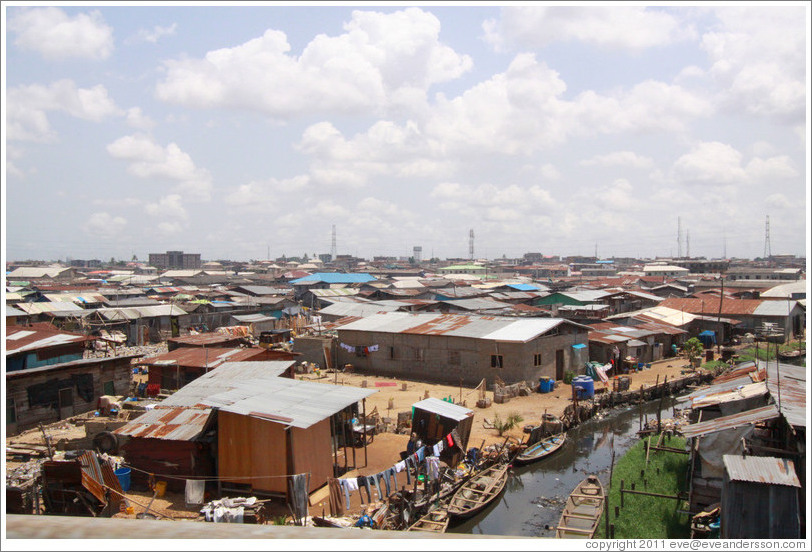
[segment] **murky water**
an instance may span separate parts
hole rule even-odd
[[[636,434],[639,429],[639,405],[616,409],[608,413],[601,419],[593,418],[569,432],[567,441],[564,446],[550,457],[527,466],[515,467],[504,492],[498,501],[476,517],[449,528],[448,532],[478,534],[551,537],[555,536],[554,528],[559,521],[566,499],[576,486],[589,474],[597,474],[604,486],[608,487],[611,454],[614,447],[616,462],[638,439]],[[649,419],[656,417],[659,399],[643,405],[643,416],[648,415]],[[674,399],[666,398],[663,402],[662,418],[671,418]]]

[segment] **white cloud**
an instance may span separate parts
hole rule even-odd
[[[264,181],[252,181],[247,184],[241,185],[232,193],[226,196],[226,203],[240,208],[269,213],[275,213],[285,208],[279,200],[280,196],[296,196],[308,191],[311,179],[306,175],[300,175],[289,179],[282,179],[270,178]]]
[[[774,208],[783,209],[791,209],[794,205],[782,194],[778,193],[774,193],[766,197],[764,201],[766,205]]]
[[[805,6],[764,6],[732,7],[724,6],[715,11],[720,22],[719,29],[703,34],[701,44],[707,53],[712,64],[709,73],[720,87],[719,100],[732,111],[742,111],[761,116],[774,116],[790,120],[797,120],[803,117],[806,104],[806,58],[808,54],[806,31],[809,14]]]
[[[798,173],[792,165],[792,163],[788,156],[783,155],[763,159],[758,157],[753,159],[747,164],[746,169],[748,176],[752,179],[767,182],[771,180],[792,178],[798,176]]]
[[[500,20],[488,20],[483,25],[486,40],[500,51],[515,46],[522,49],[543,47],[553,42],[576,41],[587,43],[603,48],[637,50],[666,45],[691,36],[694,32],[689,28],[682,28],[678,19],[672,15],[654,8],[623,6],[589,6],[585,7],[567,6],[544,7],[540,6],[503,7]]]
[[[189,220],[188,214],[183,204],[181,195],[176,194],[170,194],[159,199],[158,202],[145,205],[144,210],[150,216],[166,219],[164,222],[171,225],[181,225]]]
[[[143,130],[147,130],[152,128],[155,126],[155,122],[151,118],[144,114],[140,107],[132,107],[127,110],[126,115],[127,124],[132,127]]]
[[[717,142],[703,142],[694,147],[690,152],[683,155],[674,163],[673,172],[679,181],[717,185],[736,183],[743,183],[746,179],[746,173],[742,167],[742,154],[730,145]]]
[[[7,131],[9,140],[44,141],[55,139],[56,135],[49,122],[48,112],[63,112],[77,118],[98,123],[108,116],[120,116],[123,112],[109,96],[106,88],[100,84],[90,88],[78,88],[73,81],[65,79],[54,82],[47,86],[37,84],[20,86],[9,89],[7,96]]]
[[[120,216],[113,216],[106,212],[98,212],[90,215],[83,226],[85,232],[92,235],[103,235],[107,237],[113,237],[121,234],[126,227],[127,223],[126,219]]]
[[[173,23],[168,26],[161,26],[157,25],[150,29],[139,29],[139,30],[136,36],[137,40],[152,43],[157,43],[159,39],[165,36],[171,36],[175,34],[177,27],[177,23]]]
[[[151,138],[144,135],[123,136],[107,146],[108,153],[113,157],[129,161],[128,171],[141,178],[151,178],[156,177],[169,179],[178,182],[177,190],[182,192],[188,197],[202,201],[209,201],[212,188],[212,181],[209,172],[205,169],[196,167],[190,156],[181,150],[177,144],[171,143],[165,147],[156,144]]]
[[[595,156],[589,159],[582,160],[580,164],[586,166],[616,166],[643,169],[651,168],[653,165],[653,160],[648,157],[642,156],[630,151],[618,151],[607,154]]]
[[[14,12],[8,23],[8,28],[17,35],[13,43],[23,49],[35,51],[50,60],[62,60],[72,58],[97,59],[107,59],[114,49],[113,28],[107,25],[98,10],[70,17],[61,9],[50,7],[26,9]]]
[[[394,108],[416,109],[425,102],[426,91],[433,84],[457,78],[473,66],[469,56],[460,55],[439,42],[440,22],[434,15],[416,8],[408,8],[391,14],[354,10],[351,20],[345,24],[345,33],[335,37],[319,35],[310,42],[299,57],[291,55],[286,35],[282,31],[268,30],[261,36],[238,46],[211,51],[202,59],[178,59],[165,62],[166,78],[157,85],[156,93],[161,100],[198,108],[234,108],[258,111],[279,119],[287,119],[315,112],[366,113]]]

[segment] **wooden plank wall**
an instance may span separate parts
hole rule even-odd
[[[324,485],[333,474],[333,459],[331,445],[330,420],[327,418],[306,429],[292,428],[291,440],[293,451],[294,462],[291,473],[294,474],[310,472],[309,493]]]
[[[287,493],[286,479],[282,477],[260,477],[287,475],[287,456],[286,431],[282,424],[238,414],[220,411],[218,415],[218,445],[219,475],[223,481],[240,484],[250,484],[253,489],[270,492]]]

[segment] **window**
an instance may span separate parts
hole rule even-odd
[[[542,358],[541,352],[536,354],[534,354],[534,366],[541,366],[542,362],[541,358]]]
[[[103,395],[108,395],[112,396],[115,395],[115,390],[114,381],[110,380],[103,383]]]
[[[494,368],[503,368],[503,356],[501,355],[491,355],[491,367]]]
[[[16,423],[17,419],[16,416],[16,407],[15,402],[13,397],[7,397],[7,424]]]
[[[424,350],[419,348],[415,348],[414,351],[414,359],[420,361],[424,360]]]
[[[453,365],[457,366],[461,364],[460,356],[460,352],[458,351],[449,351],[449,355],[448,360],[449,365]]]
[[[394,347],[390,347],[390,359],[395,359],[395,349]]]

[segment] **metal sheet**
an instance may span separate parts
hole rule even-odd
[[[806,396],[806,368],[783,363],[767,363],[767,386],[781,413],[792,426],[807,428]]]
[[[684,437],[690,438],[744,426],[772,419],[778,418],[780,415],[775,405],[771,405],[738,413],[733,415],[720,417],[709,421],[683,426],[680,431]]]
[[[418,409],[437,414],[444,417],[459,421],[469,418],[475,413],[472,410],[452,403],[435,398],[427,398],[411,405],[414,409]]]
[[[745,456],[736,455],[722,455],[724,465],[730,480],[777,485],[791,486],[800,488],[801,484],[795,472],[795,467],[792,460],[773,457]]]

